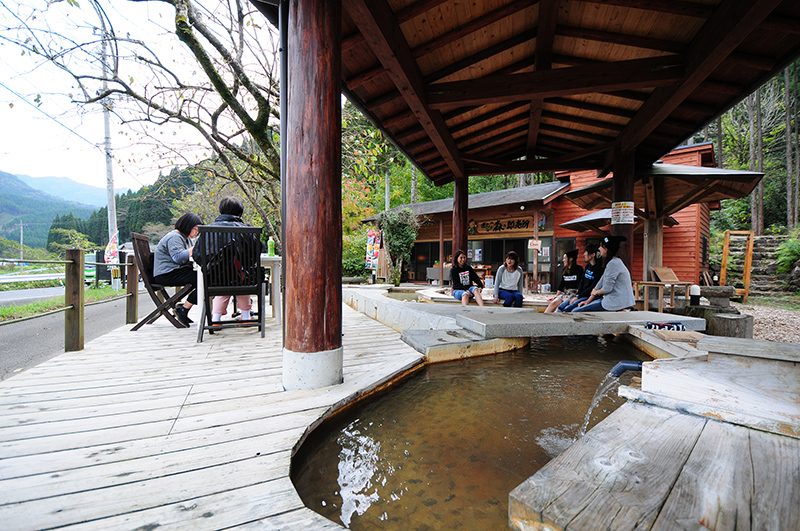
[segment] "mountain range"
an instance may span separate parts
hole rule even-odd
[[[60,186],[46,192],[28,185],[18,176],[0,171],[0,236],[19,242],[19,224],[23,223],[23,243],[32,247],[46,247],[47,235],[54,216],[71,213],[77,217],[85,219],[98,208],[89,204],[63,199],[67,196],[62,187],[65,183],[68,189],[70,184],[62,182]],[[78,188],[84,185],[70,181]]]
[[[106,188],[88,185],[63,177],[33,177],[15,174],[18,179],[32,188],[42,191],[50,195],[61,198],[65,200],[93,206],[99,208],[107,205],[107,195]],[[123,194],[127,192],[128,188],[120,189],[115,189],[115,194]]]

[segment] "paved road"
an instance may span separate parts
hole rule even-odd
[[[64,292],[64,286],[59,287],[41,288],[35,288],[19,290],[0,291],[0,306],[4,306],[24,304],[30,303],[39,300],[59,296],[63,296]]]
[[[0,380],[6,379],[64,352],[64,317],[62,312],[21,322],[0,326]],[[125,299],[121,299],[85,307],[85,323],[84,327],[85,341],[87,342],[125,324]],[[143,317],[155,308],[147,293],[139,293],[139,318]]]

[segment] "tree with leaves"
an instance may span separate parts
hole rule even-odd
[[[4,26],[0,32],[0,39],[17,46],[34,60],[54,65],[72,79],[75,89],[72,100],[79,105],[101,104],[109,107],[121,122],[156,140],[159,153],[177,155],[190,150],[160,140],[158,131],[165,126],[176,126],[193,131],[198,144],[213,153],[213,164],[206,168],[217,177],[235,182],[268,228],[269,233],[279,239],[280,231],[275,218],[264,209],[254,188],[265,188],[270,194],[261,194],[274,212],[280,211],[278,125],[279,121],[278,82],[276,74],[274,32],[263,26],[263,17],[248,1],[222,0],[211,10],[196,0],[143,0],[129,5],[149,3],[156,9],[165,4],[172,7],[171,33],[162,44],[166,53],[150,44],[156,35],[163,35],[163,28],[155,22],[144,28],[122,27],[109,14],[108,4],[100,0],[58,2],[18,0],[2,4]]]
[[[378,225],[382,232],[384,245],[388,255],[391,280],[395,286],[399,286],[404,263],[410,259],[412,249],[418,233],[419,223],[415,214],[408,208],[383,211],[378,217]]]

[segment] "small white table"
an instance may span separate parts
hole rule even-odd
[[[282,260],[281,256],[270,256],[263,252],[260,256],[262,266],[270,270],[270,301],[272,309],[272,316],[280,325],[282,317],[281,294],[281,282]],[[195,270],[197,274],[197,297],[198,303],[201,313],[201,319],[205,317],[204,299],[204,285],[202,271],[200,267],[196,262],[192,261]]]

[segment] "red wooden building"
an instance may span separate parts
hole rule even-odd
[[[534,269],[539,283],[555,285],[558,280],[559,259],[565,251],[575,248],[582,249],[587,242],[598,242],[607,231],[604,222],[595,222],[593,230],[576,230],[562,226],[591,213],[567,197],[572,193],[599,183],[596,171],[558,172],[556,182],[471,195],[469,199],[469,223],[467,251],[474,263],[495,271],[508,251],[514,250],[522,257],[532,280]],[[709,228],[710,212],[719,202],[691,204],[671,214],[669,223],[678,222],[672,226],[665,226],[659,243],[663,251],[661,265],[672,268],[682,281],[699,282],[702,272],[708,269]],[[422,222],[409,271],[409,279],[420,280],[439,277],[428,270],[438,260],[448,261],[452,251],[452,200],[440,200],[407,205],[417,213]],[[704,143],[677,148],[660,159],[663,164],[713,167],[715,163],[712,144]],[[634,232],[632,275],[634,280],[644,279],[644,239],[648,224],[640,219]],[[541,250],[536,256],[529,246],[529,240],[540,240]],[[750,190],[747,186],[740,190],[743,196]],[[444,250],[439,252],[442,243]]]

